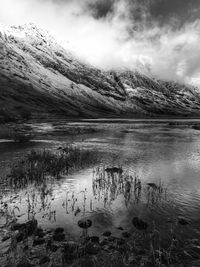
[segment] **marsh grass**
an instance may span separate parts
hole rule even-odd
[[[110,167],[102,166],[94,169],[93,174],[93,195],[100,201],[102,196],[104,200],[104,206],[112,204],[112,203],[119,195],[123,195],[125,201],[126,207],[130,201],[133,204],[138,204],[142,202],[150,206],[154,206],[163,202],[167,200],[167,188],[160,180],[157,184],[155,183],[144,183],[139,177],[136,173],[130,174],[126,171],[123,170],[121,166],[115,167]]]
[[[11,167],[10,173],[8,176],[10,184],[13,188],[23,188],[31,183],[37,184],[41,184],[47,177],[59,178],[63,175],[68,175],[70,170],[75,170],[80,169],[89,165],[95,162],[96,158],[95,152],[84,150],[78,147],[74,146],[66,146],[68,147],[60,148],[56,151],[48,150],[33,150],[28,154],[21,160],[20,160]]]

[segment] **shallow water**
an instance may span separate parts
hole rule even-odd
[[[58,180],[50,179],[46,186],[50,193],[44,198],[42,188],[36,188],[30,187],[19,192],[8,193],[5,198],[10,201],[11,196],[17,196],[10,205],[20,207],[14,211],[18,217],[19,221],[27,220],[27,199],[33,202],[35,216],[41,226],[48,228],[60,226],[64,227],[69,236],[77,238],[81,232],[77,225],[77,221],[84,217],[90,218],[94,224],[89,231],[94,234],[100,234],[106,230],[110,230],[117,236],[121,232],[115,228],[121,226],[127,231],[135,231],[131,221],[134,216],[138,216],[149,223],[151,229],[155,226],[165,237],[172,227],[183,236],[189,238],[196,238],[200,236],[200,132],[185,125],[181,127],[173,126],[166,120],[146,122],[129,121],[111,123],[107,122],[71,122],[66,124],[50,123],[33,125],[39,132],[47,130],[48,136],[48,142],[46,142],[43,134],[43,141],[36,141],[22,146],[11,142],[0,142],[0,165],[2,176],[13,161],[32,149],[58,147],[61,143],[70,142],[85,148],[94,149],[96,154],[101,152],[101,158],[99,164],[72,173]],[[116,181],[116,188],[107,183],[102,189],[96,181],[98,177],[98,167],[101,173],[106,166],[118,166],[119,164],[127,175],[141,179],[142,185],[142,196],[137,202],[132,188],[130,200],[120,190],[120,183]],[[160,183],[167,189],[167,195],[154,204],[147,205],[146,195],[147,182]],[[64,136],[60,137],[58,129],[62,130],[66,126],[96,127],[99,131],[92,133],[68,137]],[[187,226],[177,226],[177,216],[182,216],[191,223]],[[57,128],[58,139],[54,134],[51,141],[51,129]],[[81,211],[74,216],[78,207]],[[183,120],[186,125],[187,120]]]

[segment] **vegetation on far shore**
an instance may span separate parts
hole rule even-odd
[[[43,125],[39,123],[37,127],[34,127],[34,123],[8,123],[4,124],[4,123],[0,124],[0,139],[8,139],[18,143],[26,143],[35,140],[45,138],[49,139],[50,138],[59,137],[63,138],[68,136],[74,138],[72,137],[103,132],[109,130],[99,123],[95,125],[79,125],[77,124],[73,125],[67,123],[67,121],[63,121],[59,124],[50,121],[49,125],[50,129],[43,129]],[[188,122],[182,121],[176,121],[170,120],[172,121],[166,122],[166,129],[173,127],[182,129],[189,128],[198,131],[200,130],[200,124],[196,122],[192,121]],[[121,132],[124,133],[128,133],[138,128],[138,124],[130,124],[125,130],[122,125]],[[151,121],[147,120],[147,128],[149,124],[150,126]],[[37,121],[36,124],[37,126]]]

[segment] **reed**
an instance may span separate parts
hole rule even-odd
[[[28,154],[21,160],[20,160],[11,167],[10,173],[8,176],[10,185],[14,188],[23,188],[31,183],[38,184],[40,185],[45,179],[49,177],[58,178],[64,175],[68,175],[70,170],[75,170],[80,169],[89,165],[95,162],[96,156],[94,152],[82,149],[78,147],[74,146],[66,146],[68,147],[60,148],[56,151],[48,150],[33,150]]]

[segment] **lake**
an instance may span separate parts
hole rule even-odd
[[[33,149],[56,149],[64,144],[71,144],[95,151],[93,153],[99,157],[99,161],[91,166],[74,171],[58,179],[49,179],[44,190],[30,185],[24,189],[15,191],[11,188],[2,189],[1,199],[8,202],[20,222],[26,221],[28,217],[28,204],[33,208],[32,212],[42,227],[47,228],[64,227],[69,238],[78,239],[82,231],[76,224],[83,216],[92,220],[92,226],[89,230],[91,234],[100,235],[107,230],[111,231],[115,236],[120,236],[119,226],[129,232],[133,232],[132,218],[137,217],[141,218],[148,223],[150,229],[156,228],[162,236],[162,243],[167,242],[168,235],[172,230],[187,239],[200,237],[200,131],[194,129],[190,126],[191,122],[199,123],[199,120],[177,120],[172,123],[167,120],[125,120],[121,121],[91,120],[92,121],[67,122],[33,123],[28,125],[36,132],[36,137],[32,142],[24,144],[15,143],[10,140],[0,140],[0,166],[2,178],[9,169],[9,165]],[[152,189],[149,183],[162,186],[162,194],[149,199],[149,193]],[[123,172],[122,176],[118,173],[114,174],[114,183],[106,168],[112,167],[122,168]],[[76,128],[83,129],[94,129],[94,131],[71,134],[65,134],[65,130]],[[141,181],[142,189],[137,198],[133,186],[135,179]],[[131,186],[129,197],[123,191],[129,178]],[[179,225],[177,220],[181,217],[185,219],[189,224],[185,226]],[[0,224],[4,223],[5,219],[1,218]]]

